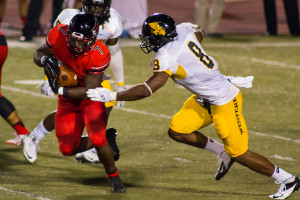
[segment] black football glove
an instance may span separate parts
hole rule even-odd
[[[45,65],[45,73],[48,79],[49,84],[53,92],[56,94],[58,93],[58,89],[59,87],[58,83],[59,75],[61,74],[61,70],[60,69],[58,60],[54,59],[55,58],[46,57],[43,61]]]

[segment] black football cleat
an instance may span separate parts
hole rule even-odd
[[[114,177],[109,177],[109,182],[111,185],[111,189],[112,193],[123,193],[127,190],[126,189],[124,185],[118,175]]]
[[[114,160],[116,161],[118,160],[120,156],[120,152],[118,146],[116,142],[117,130],[113,128],[110,128],[106,130],[106,136],[108,144],[111,146],[114,152]]]
[[[232,165],[235,161],[226,154],[224,150],[222,153],[217,156],[218,161],[220,164],[217,172],[215,176],[215,179],[218,180],[222,179],[227,173]]]

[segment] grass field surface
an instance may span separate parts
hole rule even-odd
[[[124,109],[114,109],[111,114],[108,127],[115,127],[118,131],[117,141],[120,148],[121,157],[117,164],[119,174],[128,190],[125,194],[111,194],[107,178],[102,165],[76,163],[74,157],[64,157],[59,151],[56,137],[53,133],[46,136],[40,143],[41,150],[36,163],[30,165],[23,157],[22,146],[11,146],[3,144],[7,139],[11,139],[13,130],[1,117],[0,121],[0,199],[7,200],[21,199],[26,200],[38,199],[43,200],[74,200],[115,199],[146,200],[155,199],[172,200],[177,199],[196,200],[259,200],[268,199],[268,195],[276,192],[280,186],[274,184],[274,180],[256,173],[238,164],[234,164],[228,174],[221,181],[215,181],[214,176],[218,167],[217,159],[212,153],[185,145],[177,143],[168,137],[167,132],[170,119],[181,107],[183,103],[191,94],[187,91],[177,86],[170,79],[166,85],[149,98],[134,102],[127,102]],[[226,36],[222,39],[216,39],[208,38],[203,41],[203,46],[208,54],[214,57],[218,62],[220,71],[225,75],[240,76],[254,75],[253,89],[241,89],[244,98],[243,111],[249,130],[249,149],[265,156],[277,165],[285,170],[300,176],[300,106],[299,102],[300,96],[300,38],[287,37],[231,36]],[[35,84],[19,84],[20,81],[39,80],[43,79],[43,70],[32,63],[34,47],[24,48],[18,47],[10,47],[8,58],[2,71],[2,94],[13,102],[26,126],[31,130],[49,113],[56,109],[57,104],[56,99],[46,97],[40,94],[40,88]],[[143,83],[152,73],[149,61],[153,55],[145,55],[138,47],[122,46],[125,69],[125,84],[132,85]],[[200,130],[205,134],[219,141],[213,126]],[[300,200],[300,190],[292,195],[289,199],[294,200]]]

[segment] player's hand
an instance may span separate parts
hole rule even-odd
[[[117,93],[115,92],[113,92],[106,88],[101,88],[100,87],[93,89],[89,89],[87,92],[87,97],[88,97],[93,101],[105,102],[114,101],[116,100],[116,97]]]
[[[51,97],[55,95],[52,90],[49,84],[48,80],[45,80],[41,87],[41,93],[47,96],[50,96]]]
[[[124,107],[125,103],[125,101],[117,101],[117,106],[121,108]],[[118,92],[126,91],[125,90],[125,86],[118,86],[117,91]]]
[[[53,93],[57,94],[58,92],[59,84],[58,86],[58,81],[60,73],[61,73],[58,60],[54,59],[55,58],[46,57],[43,61],[45,65],[45,73],[48,79],[49,84],[53,92]]]

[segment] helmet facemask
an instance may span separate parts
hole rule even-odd
[[[93,45],[94,46],[96,39],[97,38],[92,36],[90,37],[86,37],[82,34],[81,33],[73,32],[68,31],[67,39],[68,45],[69,48],[73,56],[75,56],[75,57],[85,53],[92,49]]]

